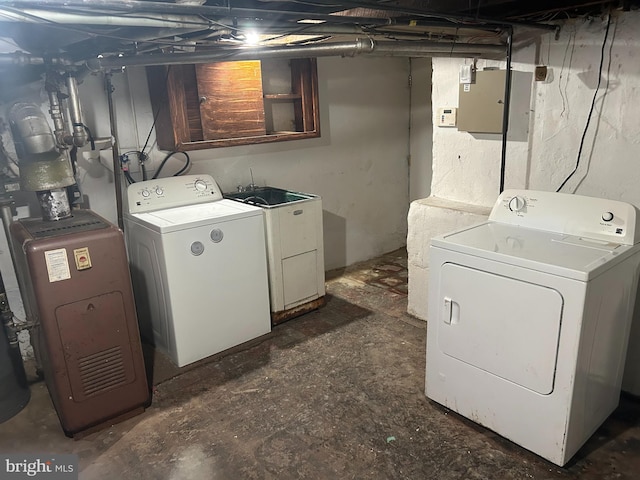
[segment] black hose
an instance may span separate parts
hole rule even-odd
[[[185,165],[177,172],[172,176],[179,176],[185,172],[190,165],[190,158],[187,152],[170,151],[165,157],[162,161],[157,170],[151,179],[156,179],[159,175],[164,167],[166,163],[171,157],[177,153],[182,153],[185,157]]]

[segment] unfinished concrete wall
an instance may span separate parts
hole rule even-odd
[[[639,95],[640,63],[636,60],[640,40],[640,12],[617,13],[612,19],[606,44],[607,18],[571,20],[565,24],[557,40],[552,32],[516,45],[513,66],[515,72],[505,176],[505,188],[526,188],[555,192],[576,166],[582,136],[589,121],[576,173],[561,191],[626,201],[640,207],[640,171],[637,167],[640,122]],[[472,134],[454,129],[433,127],[433,176],[431,195],[439,199],[487,207],[492,206],[499,193],[501,134]],[[411,260],[409,266],[409,311],[420,312],[426,301],[425,287],[418,269],[426,266],[414,260],[425,256],[425,240],[414,241],[423,231],[427,236],[432,223],[443,221],[428,211],[410,218],[408,247]],[[463,59],[434,58],[433,63],[433,108],[458,105],[459,67],[472,61]],[[544,82],[533,81],[535,65],[546,65],[550,72]],[[505,68],[505,62],[478,61],[477,68],[494,67]],[[599,79],[600,84],[590,121],[589,113]],[[601,53],[604,49],[603,70],[599,72]],[[414,203],[411,210],[423,207]],[[412,292],[420,292],[417,297]]]
[[[410,154],[409,161],[409,196],[411,201],[428,197],[431,191],[432,169],[432,153],[433,149],[432,134],[433,125],[432,118],[431,91],[431,58],[413,58],[411,62],[411,79],[410,83],[411,93],[411,111],[409,129]]]
[[[189,173],[210,173],[225,192],[251,182],[250,170],[256,184],[276,186],[321,195],[323,200],[325,269],[342,267],[402,247],[406,240],[409,197],[409,60],[394,58],[319,58],[318,62],[321,123],[321,138],[268,144],[204,150],[190,153],[193,165]],[[160,152],[155,145],[155,131],[150,132],[153,120],[144,68],[131,68],[124,74],[113,74],[115,110],[120,152],[142,149],[148,136],[152,156],[147,164],[149,175],[153,175],[167,152]],[[88,146],[80,149],[78,156],[80,186],[90,208],[115,223],[117,219],[111,150],[93,151]],[[86,122],[95,137],[110,137],[109,117],[102,75],[88,75],[78,89]],[[0,263],[7,287],[11,306],[19,317],[24,315],[8,251],[0,241]],[[42,104],[43,111],[47,112],[46,95],[42,85],[37,82],[19,91],[15,99]],[[164,166],[160,176],[170,176],[183,166],[184,156],[177,155]],[[141,177],[138,165],[132,162],[132,174],[138,181]],[[10,136],[5,132],[4,139],[8,150],[14,150]],[[28,337],[22,339],[23,351],[28,352]],[[29,211],[23,209],[22,216],[29,216]]]
[[[319,195],[323,198],[324,220],[325,266],[329,269],[345,266],[403,246],[406,238],[406,213],[408,209],[408,188],[409,61],[405,59],[367,58],[319,58],[318,63],[320,94],[321,138],[267,144],[220,148],[190,152],[193,163],[190,173],[209,173],[218,181],[223,191],[232,191],[251,182],[250,170],[257,185],[270,185]],[[153,121],[148,95],[144,68],[129,69],[127,76],[114,76],[117,115],[121,151],[141,149]],[[82,166],[83,182],[92,207],[110,219],[115,217],[110,168],[110,152],[103,152],[100,159],[84,159]],[[100,77],[90,78],[79,88],[89,123],[97,135],[109,135],[105,101]],[[183,157],[177,154],[164,168],[161,176],[169,175],[182,167]],[[153,173],[165,155],[154,148],[148,170]],[[154,132],[151,136],[150,145],[154,143]]]
[[[529,74],[530,85],[516,83],[512,100],[530,88],[529,111],[512,111],[507,157],[506,188],[528,188],[549,191],[556,190],[575,167],[580,144],[599,77],[600,87],[584,142],[578,171],[561,191],[626,201],[640,205],[640,190],[636,188],[640,177],[640,171],[637,167],[637,151],[640,140],[640,110],[636,108],[640,98],[638,83],[640,76],[640,64],[637,60],[637,52],[640,45],[640,12],[628,12],[613,17],[604,51],[603,72],[599,73],[600,56],[606,28],[606,19],[581,20],[571,21],[564,26],[557,41],[552,33],[544,35],[526,47],[515,49],[513,71]],[[467,203],[491,206],[499,193],[500,135],[476,135],[451,129],[434,129],[434,176],[431,195]],[[466,60],[434,59],[433,106],[457,105],[457,82],[459,67]],[[546,82],[534,82],[531,75],[538,64],[547,65],[550,73]],[[504,62],[478,62],[478,67],[497,66],[504,68]]]

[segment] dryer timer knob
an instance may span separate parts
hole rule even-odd
[[[523,197],[519,196],[515,196],[510,199],[510,200],[508,204],[510,210],[516,212],[518,212],[522,210],[526,205],[526,201]]]
[[[604,212],[601,217],[603,221],[608,222],[612,221],[614,217],[614,214],[611,212]]]

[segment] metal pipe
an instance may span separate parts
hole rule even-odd
[[[19,263],[19,248],[14,241],[10,231],[10,227],[13,220],[12,208],[13,200],[9,199],[0,200],[0,214],[14,270],[18,285],[19,292],[25,313],[25,322],[15,325],[16,329],[29,329],[30,342],[34,352],[34,357],[36,365],[36,372],[42,372],[42,362],[39,354],[36,329],[37,317],[34,312],[32,300],[29,294],[28,268],[26,265],[26,259],[22,257],[23,262]],[[13,356],[16,360],[21,357],[18,344]],[[20,364],[16,364],[18,368],[18,373],[20,368]]]
[[[109,115],[110,128],[112,139],[112,161],[114,177],[117,217],[118,225],[121,230],[124,230],[122,196],[122,177],[120,161],[118,151],[118,145],[116,123],[113,95],[114,88],[112,82],[112,73],[106,72],[104,75],[104,84],[107,95]]]
[[[511,66],[512,58],[513,28],[510,28],[508,32],[507,43],[506,76],[505,74],[505,88],[503,117],[502,134],[501,166],[500,169],[500,184],[499,193],[504,192],[506,169],[506,159],[507,139],[509,119],[509,114],[512,76]]]
[[[411,57],[420,56],[431,56],[435,54],[443,54],[447,56],[463,56],[504,55],[504,47],[495,45],[442,43],[434,42],[379,42],[369,39],[359,39],[353,42],[338,42],[319,45],[287,46],[276,47],[221,49],[205,52],[137,55],[136,56],[99,58],[89,60],[85,63],[89,69],[95,71],[119,67],[211,63],[219,61],[250,60],[269,58],[296,58],[334,56],[352,56],[358,54],[370,54],[391,55]]]
[[[19,388],[26,390],[25,400],[20,403],[26,403],[30,397],[24,365],[20,351],[17,333],[18,329],[13,321],[13,315],[8,302],[5,286],[0,273],[0,322],[8,340],[8,355],[11,362],[15,380]],[[3,376],[3,381],[7,378]]]
[[[46,65],[61,67],[61,68],[73,66],[73,62],[63,57],[47,57],[46,59],[42,56],[28,54],[20,51],[18,51],[11,53],[0,53],[0,67],[10,67],[36,65]]]
[[[59,90],[55,81],[47,75],[45,82],[45,90],[47,91],[50,105],[49,113],[53,121],[54,127],[54,136],[59,148],[64,148],[72,142],[72,138],[66,130],[64,117],[59,96]]]
[[[77,86],[77,79],[69,73],[66,78],[67,91],[68,95],[68,104],[70,117],[73,129],[73,145],[80,147],[84,146],[87,142],[87,138],[88,138],[85,126],[83,122],[80,105]]]
[[[197,28],[178,29],[174,28],[162,28],[149,31],[150,30],[145,30],[132,34],[127,32],[127,38],[133,41],[159,40],[168,37],[175,37],[202,32],[202,35],[215,33],[217,29],[197,27]],[[176,44],[177,42],[174,38],[172,44]]]
[[[147,54],[124,57],[118,56],[91,59],[76,65],[72,68],[84,67],[93,72],[129,66],[144,66],[212,63],[220,61],[253,60],[268,58],[301,58],[331,56],[353,56],[359,54],[412,57],[442,56],[491,57],[504,55],[505,47],[500,45],[478,44],[467,44],[452,42],[415,41],[399,42],[380,42],[369,39],[359,39],[351,42],[337,42],[321,44],[269,47],[239,48],[218,48],[214,50],[184,53]],[[24,54],[0,54],[0,65],[22,65],[39,64],[43,62],[43,58]],[[69,62],[62,58],[51,59],[54,65],[69,65]]]
[[[295,58],[329,56],[352,55],[365,51],[372,51],[374,43],[372,40],[357,40],[353,42],[343,42],[311,46],[290,46],[257,48],[217,49],[213,51],[203,52],[160,54],[154,54],[125,57],[119,57],[97,58],[86,61],[88,68],[94,71],[127,66],[144,66],[189,64],[208,63],[217,61],[250,60],[266,58]]]
[[[7,4],[18,8],[27,6],[45,8],[58,8],[67,10],[74,7],[81,8],[91,8],[130,13],[145,12],[193,15],[202,15],[257,18],[274,18],[293,17],[301,19],[315,19],[338,23],[373,25],[386,25],[390,22],[389,18],[354,17],[345,15],[337,15],[276,9],[242,8],[237,8],[229,6],[216,6],[133,0],[0,0],[0,5]],[[555,25],[516,21],[505,21],[480,18],[469,15],[461,15],[453,13],[426,11],[420,9],[386,4],[382,7],[377,3],[353,0],[341,0],[341,5],[348,7],[380,10],[429,19],[439,19],[459,28],[471,28],[492,29],[518,25],[547,30],[555,30]],[[318,7],[324,2],[328,9],[335,6],[335,2],[331,0],[318,0]]]
[[[58,24],[69,24],[103,26],[123,26],[164,28],[181,29],[190,29],[195,26],[208,27],[212,24],[197,15],[146,14],[145,17],[129,17],[121,15],[91,14],[70,13],[51,10],[27,9],[18,11],[1,10],[2,21],[14,21],[39,24],[44,23],[38,19],[48,22],[54,22]]]
[[[143,17],[137,16],[70,13],[52,10],[26,8],[19,11],[1,11],[2,21],[40,24],[44,22],[53,22],[59,24],[134,27],[146,27],[171,29],[175,35],[176,29],[194,30],[198,26],[200,30],[211,28],[214,24],[203,16],[148,13]],[[394,18],[386,19],[382,22],[371,22],[369,18],[366,23],[359,23],[357,18],[347,16],[334,16],[327,23],[317,24],[299,24],[295,25],[290,21],[262,21],[254,17],[248,18],[227,18],[217,19],[215,25],[227,25],[232,29],[240,31],[248,29],[262,30],[271,33],[278,31],[291,32],[298,28],[302,33],[337,34],[356,34],[363,33],[367,28],[401,26],[423,27],[427,26],[438,27],[451,27],[451,22],[437,19],[414,21],[410,24],[407,20]],[[341,22],[336,25],[335,17]],[[308,16],[302,12],[299,16]],[[398,31],[397,34],[409,32]],[[349,22],[344,21],[349,18]]]
[[[555,26],[530,22],[516,21],[508,21],[489,18],[483,18],[470,15],[462,15],[448,12],[426,11],[422,9],[409,7],[392,5],[388,3],[383,6],[377,3],[371,1],[361,0],[340,0],[340,4],[345,7],[370,9],[381,10],[394,13],[430,19],[439,19],[450,22],[453,25],[460,28],[471,28],[490,29],[512,27],[517,25],[546,30],[554,30]],[[325,5],[328,7],[335,5],[333,0],[317,0],[318,6]]]
[[[5,331],[10,347],[18,347],[18,339],[17,332],[19,331],[16,327],[13,321],[13,314],[9,307],[7,296],[1,273],[0,274],[0,321]]]
[[[13,221],[12,206],[14,202],[10,199],[0,200],[0,215],[2,222],[5,235],[7,242],[12,263],[18,284],[18,288],[25,312],[25,318],[27,325],[33,325],[34,321],[34,317],[30,302],[28,300],[28,290],[26,276],[24,271],[19,266],[16,259],[16,246],[10,231],[10,226]]]
[[[479,57],[501,55],[505,55],[505,47],[501,45],[469,44],[450,42],[445,43],[441,42],[376,42],[372,54],[386,56],[413,57],[450,56]]]
[[[57,88],[48,82],[45,82],[45,88],[47,91],[50,105],[49,112],[54,124],[54,136],[58,145],[62,146],[67,144],[66,140],[67,140],[66,136],[64,120],[58,94]]]
[[[314,19],[330,21],[338,23],[356,23],[372,25],[387,25],[390,21],[385,18],[353,17],[276,9],[240,8],[220,6],[197,5],[182,3],[175,3],[134,0],[6,0],[0,0],[0,5],[7,4],[15,8],[36,7],[49,9],[54,8],[63,9],[67,11],[71,8],[91,8],[128,13],[138,13],[143,12],[194,15],[206,15],[215,16],[261,18],[275,18],[292,17],[302,19]]]
[[[40,65],[44,65],[45,61],[42,56],[36,56],[28,54],[21,52],[16,52],[12,53],[0,53],[0,67],[5,66],[17,66]]]

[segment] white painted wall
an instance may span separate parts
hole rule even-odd
[[[564,26],[557,41],[551,32],[525,47],[515,49],[513,71],[531,73],[538,63],[550,67],[551,78],[545,82],[516,82],[512,100],[521,101],[522,93],[531,87],[530,109],[522,108],[512,113],[507,153],[506,188],[526,188],[555,191],[574,167],[580,142],[597,82],[601,48],[607,21],[599,19],[570,21]],[[628,12],[613,18],[606,47],[602,83],[584,146],[580,168],[562,191],[627,201],[640,207],[640,171],[637,167],[637,153],[640,142],[640,64],[636,59],[640,40],[640,12]],[[474,135],[454,129],[435,128],[433,136],[433,172],[432,195],[466,203],[491,206],[499,194],[500,135]],[[433,107],[457,105],[459,67],[466,60],[437,58],[433,60]],[[477,67],[504,66],[504,62],[479,62]],[[610,72],[606,74],[611,59]]]
[[[342,267],[403,246],[406,238],[406,213],[408,209],[408,190],[409,60],[394,58],[319,58],[318,63],[322,137],[321,138],[270,144],[211,149],[189,153],[194,164],[189,173],[211,173],[224,191],[235,190],[236,186],[251,183],[250,168],[256,185],[269,185],[319,194],[323,198],[326,269]],[[130,68],[126,74],[113,74],[118,131],[121,151],[142,149],[153,121],[144,68]],[[91,152],[86,146],[79,156],[80,185],[92,209],[114,222],[116,218],[111,151]],[[106,98],[101,75],[85,77],[79,89],[85,120],[96,137],[108,137],[110,133]],[[179,154],[164,167],[161,177],[181,169],[183,157]],[[154,146],[148,172],[152,175],[165,154]],[[156,135],[153,131],[148,144],[154,145]],[[134,178],[141,179],[140,173],[133,173]]]
[[[477,206],[434,197],[415,200],[411,203],[408,218],[407,250],[408,254],[408,313],[420,319],[427,320],[428,307],[429,269],[429,245],[433,237],[480,223],[488,218],[490,211],[488,207]]]
[[[314,139],[259,145],[212,149],[189,153],[194,165],[189,173],[209,173],[215,177],[225,192],[251,181],[250,168],[256,185],[269,185],[318,194],[323,198],[325,269],[342,267],[402,247],[406,240],[409,182],[408,156],[409,152],[409,60],[394,58],[319,58],[318,63],[322,137]],[[153,121],[144,68],[131,68],[125,74],[113,74],[118,132],[121,151],[142,149]],[[94,153],[86,146],[79,154],[80,186],[92,209],[115,223],[117,218],[115,205],[114,182],[111,149]],[[107,103],[101,75],[85,77],[79,90],[85,121],[96,137],[110,137]],[[21,314],[22,309],[7,250],[0,244],[0,263],[4,276],[9,278],[9,300],[13,309]],[[177,155],[164,168],[161,176],[168,176],[183,166],[182,155]],[[154,146],[149,165],[149,175],[153,174],[165,154]],[[40,103],[46,98],[41,89],[31,88],[22,100]],[[8,150],[14,149],[10,139],[5,139]],[[154,145],[156,136],[152,133],[149,144]],[[134,178],[141,179],[140,173],[133,173]],[[42,104],[45,113],[49,106]]]
[[[580,143],[598,80],[598,70],[606,26],[606,19],[572,20],[563,26],[558,39],[551,33],[515,42],[513,67],[514,79],[507,151],[505,187],[555,191],[574,168]],[[562,191],[626,201],[640,207],[640,171],[637,158],[640,141],[640,64],[637,60],[640,40],[640,12],[619,13],[612,20],[606,45],[601,85],[585,140],[580,167]],[[428,267],[428,243],[434,232],[442,233],[443,226],[457,222],[461,228],[474,219],[473,209],[477,206],[491,207],[499,194],[501,134],[472,134],[455,129],[433,127],[433,177],[430,200],[413,202],[409,219],[408,251],[409,255],[409,311],[420,318],[426,319]],[[461,65],[471,63],[471,59],[433,58],[433,108],[458,106],[459,70]],[[549,78],[544,82],[534,82],[532,74],[537,64],[549,67]],[[505,62],[478,61],[477,68],[492,67],[505,68]],[[461,202],[468,215],[461,215],[461,209],[447,209],[450,202]]]
[[[411,62],[411,110],[409,130],[410,154],[409,195],[411,201],[428,197],[431,191],[432,169],[432,118],[431,95],[431,58],[413,58]]]

